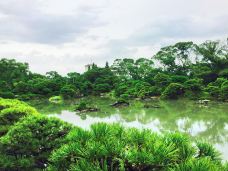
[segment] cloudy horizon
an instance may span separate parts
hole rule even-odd
[[[85,1],[81,0],[67,0],[63,1],[59,0],[0,0],[0,54],[1,58],[13,58],[19,61],[29,63],[31,71],[39,73],[45,73],[52,70],[57,71],[62,74],[69,72],[83,72],[86,64],[93,62],[101,66],[107,61],[111,63],[117,58],[129,57],[134,58],[141,57],[145,57],[149,58],[163,46],[181,41],[193,41],[197,43],[201,43],[206,40],[215,40],[228,38],[228,0],[193,0],[189,1],[177,0],[127,0],[123,1],[119,0],[89,0]]]

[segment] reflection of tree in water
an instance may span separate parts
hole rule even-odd
[[[37,109],[39,113],[47,115],[48,114],[62,114],[60,113],[64,110],[73,110],[74,104],[75,104],[79,101],[76,99],[75,100],[67,101],[65,101],[61,103],[55,104],[57,103],[52,103],[47,100],[31,101],[29,101],[29,104]]]
[[[183,131],[188,133],[193,130],[194,126],[198,124],[199,128],[197,134],[193,135],[198,138],[196,139],[202,138],[214,143],[223,143],[227,142],[228,136],[228,132],[225,128],[226,123],[228,123],[228,113],[227,115],[228,108],[226,104],[219,104],[213,103],[206,107],[201,107],[197,104],[191,101],[161,101],[160,104],[163,107],[160,109],[155,109],[145,110],[145,116],[142,123],[146,123],[150,122],[155,118],[159,119],[162,129],[164,129],[160,131],[175,130],[179,130],[179,126],[177,121],[182,119],[182,120],[187,118],[187,121],[183,123]],[[199,122],[204,123],[205,129],[200,127]]]
[[[108,98],[102,98],[90,97],[84,99],[87,103],[102,110],[97,112],[88,113],[81,115],[81,119],[86,120],[86,116],[104,118],[111,116],[115,114],[119,115],[121,119],[125,122],[132,122],[137,121],[144,125],[148,125],[154,121],[159,119],[159,129],[161,132],[166,131],[173,131],[177,130],[185,132],[191,134],[195,138],[199,139],[202,138],[207,140],[213,143],[223,143],[227,142],[228,138],[228,130],[224,128],[228,121],[228,113],[227,115],[228,108],[227,104],[210,103],[208,107],[201,107],[193,101],[184,100],[172,101],[153,101],[149,102],[133,101],[129,107],[114,108],[109,105],[115,101]],[[80,100],[73,101],[65,101],[61,104],[56,104],[50,103],[46,101],[41,101],[38,103],[33,103],[32,105],[37,108],[40,113],[47,114],[60,114],[62,110],[73,110],[74,105]],[[143,108],[144,103],[150,104],[156,106],[161,106],[161,108],[151,108],[147,109]]]

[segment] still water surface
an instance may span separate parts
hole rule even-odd
[[[129,107],[114,108],[110,106],[114,101],[108,98],[99,98],[91,97],[83,100],[87,101],[87,103],[92,104],[96,107],[102,109],[98,112],[79,114],[73,111],[73,109],[78,100],[72,101],[66,101],[61,104],[54,104],[46,101],[34,102],[31,103],[40,113],[59,118],[64,121],[68,122],[86,129],[89,129],[90,125],[97,122],[103,122],[110,123],[117,122],[127,127],[147,128],[159,133],[170,131],[179,131],[188,134],[195,140],[203,140],[213,144],[221,152],[223,160],[228,160],[228,103],[211,102],[208,106],[200,105],[193,101],[184,100],[168,101],[132,101]],[[150,108],[148,109],[143,107],[145,103],[154,106],[160,106],[160,108]]]

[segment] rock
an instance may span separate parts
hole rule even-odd
[[[199,100],[198,103],[201,104],[207,105],[207,104],[211,101],[206,99],[204,100]]]
[[[154,100],[158,100],[159,98],[159,96],[152,96],[151,99]]]
[[[122,102],[118,101],[113,104],[110,105],[114,107],[125,106],[129,106],[129,103],[127,102]]]
[[[75,110],[81,113],[94,112],[96,112],[100,110],[97,108],[85,108],[87,109],[79,110]]]
[[[144,108],[161,108],[161,106],[156,105],[152,105],[146,104],[145,103]]]

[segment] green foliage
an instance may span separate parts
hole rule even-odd
[[[188,79],[188,77],[180,75],[174,75],[172,76],[171,77],[171,82],[176,83],[183,83],[187,81]]]
[[[62,96],[52,96],[54,97],[50,97],[49,100],[50,102],[55,103],[62,103],[63,99]]]
[[[15,99],[6,99],[0,98],[0,111],[7,108],[18,106],[25,106],[29,107],[30,106],[26,103]]]
[[[62,76],[55,71],[51,71],[43,75],[30,72],[29,67],[27,63],[21,63],[14,60],[4,59],[0,59],[0,97],[7,98],[16,98],[24,100],[36,99],[61,95],[65,98],[72,98],[91,95],[98,95],[114,91],[117,98],[126,93],[131,98],[145,98],[149,96],[158,96],[172,83],[176,83],[183,84],[186,90],[185,97],[199,99],[206,97],[217,99],[227,99],[226,93],[227,91],[225,87],[221,88],[221,82],[228,79],[228,46],[220,41],[207,41],[198,45],[191,42],[181,42],[161,48],[158,52],[152,59],[142,58],[135,60],[130,58],[116,59],[110,67],[108,63],[103,67],[99,67],[95,64],[87,71],[81,74],[74,72],[67,73],[67,76]],[[210,87],[207,91],[208,84],[212,86],[220,87],[220,95],[215,98],[215,88]],[[155,67],[154,63],[159,63]],[[158,67],[160,63],[162,67]]]
[[[32,107],[21,105],[17,105],[19,106],[7,108],[2,110],[0,113],[0,136],[1,136],[7,133],[7,132],[11,126],[22,118],[31,115],[38,115],[38,112]]]
[[[228,79],[228,68],[225,69],[219,72],[219,76],[224,78]]]
[[[224,100],[227,100],[228,98],[228,81],[227,81],[223,83],[221,87],[221,95]]]
[[[87,103],[84,101],[80,101],[79,104],[76,105],[75,110],[81,111],[87,109]]]
[[[184,85],[185,89],[189,90],[193,92],[200,92],[202,89],[202,81],[198,79],[189,79],[191,80],[186,80],[188,81],[184,82]]]
[[[66,85],[60,89],[60,94],[62,97],[67,99],[68,98],[77,97],[75,96],[79,95],[79,92],[77,90],[76,91],[72,85]]]
[[[190,59],[190,55],[194,50],[196,45],[193,44],[193,42],[180,42],[173,45],[161,48],[161,50],[153,57],[156,59],[163,65],[165,70],[169,72],[172,72],[178,74],[186,74],[189,70],[192,63]]]
[[[169,76],[163,73],[159,73],[154,77],[155,85],[158,87],[163,88],[169,85],[171,81]]]
[[[205,90],[206,91],[210,94],[211,97],[215,98],[219,98],[220,94],[220,88],[215,86],[207,86]]]
[[[222,165],[217,152],[207,144],[199,144],[196,148],[187,136],[177,133],[169,133],[164,135],[164,136],[153,133],[148,130],[140,130],[133,128],[125,128],[117,124],[113,124],[109,125],[104,123],[99,123],[91,126],[91,130],[85,130],[78,128],[73,129],[67,136],[67,143],[63,145],[57,150],[53,152],[50,158],[50,164],[47,170],[67,170],[71,171],[78,170],[105,170],[109,171],[116,170],[180,170],[207,170],[205,169],[214,170],[221,170]],[[198,155],[201,154],[202,150],[204,155]]]
[[[221,161],[220,154],[213,146],[207,143],[203,142],[197,142],[196,147],[197,145],[198,151],[198,155],[199,159],[201,157],[207,157],[214,161],[218,161],[219,162]]]
[[[184,93],[184,89],[183,85],[182,85],[178,83],[171,83],[164,91],[162,94],[162,98],[167,99],[175,99],[183,95]]]
[[[178,164],[177,163],[176,167],[168,169],[171,171],[226,171],[224,170],[223,170],[223,166],[217,164],[213,161],[208,158],[203,158],[195,159],[196,158],[189,160],[184,163]]]
[[[32,170],[36,168],[44,169],[47,164],[47,161],[50,154],[54,149],[60,147],[64,142],[64,138],[71,128],[71,126],[65,123],[64,123],[57,119],[44,117],[45,116],[28,116],[18,122],[10,129],[6,135],[0,138],[0,149],[1,153],[0,164],[4,163],[5,160],[7,163],[0,165],[1,169],[20,170]]]

